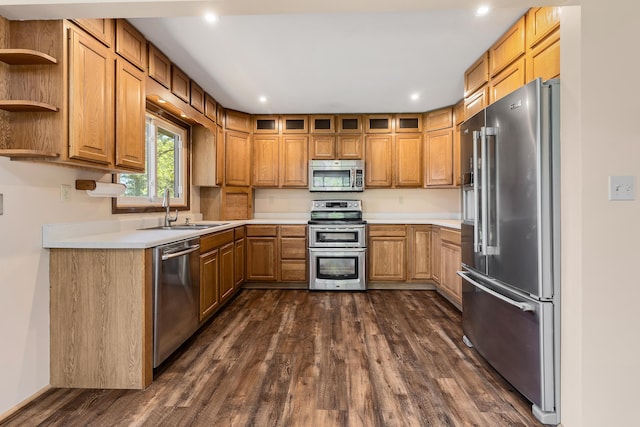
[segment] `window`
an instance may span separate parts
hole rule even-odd
[[[125,184],[127,188],[124,194],[116,199],[114,209],[115,213],[134,212],[160,211],[165,189],[169,189],[171,207],[189,209],[187,162],[188,155],[187,146],[188,136],[187,129],[167,119],[148,113],[146,117],[146,173],[127,173],[117,175],[117,182]]]

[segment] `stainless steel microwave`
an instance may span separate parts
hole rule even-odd
[[[364,190],[364,162],[361,160],[311,160],[309,164],[309,190],[313,192],[360,192]]]

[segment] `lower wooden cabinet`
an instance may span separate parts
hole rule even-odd
[[[441,269],[440,260],[440,247],[441,243],[440,232],[440,228],[435,226],[432,230],[431,239],[431,252],[432,256],[431,260],[432,276],[433,279],[437,284],[440,280],[440,273]]]
[[[232,296],[233,292],[236,288],[235,287],[234,248],[234,242],[230,242],[220,248],[219,252],[220,262],[220,277],[219,281],[220,289],[220,299],[222,303]]]
[[[432,225],[411,225],[409,228],[409,240],[408,244],[409,250],[409,262],[408,281],[419,281],[432,280],[433,276],[432,267],[432,249],[431,245],[432,237]]]
[[[405,281],[407,277],[406,248],[407,241],[406,236],[406,225],[369,225],[368,254],[368,281]]]
[[[202,236],[200,242],[200,321],[202,321],[215,312],[223,302],[231,296],[236,288],[235,286],[234,249],[234,229]]]
[[[247,260],[246,273],[246,281],[295,282],[305,282],[307,278],[307,254],[306,225],[247,225],[246,230]]]
[[[239,289],[245,281],[246,244],[245,233],[245,226],[234,228],[234,238],[235,236],[234,249],[235,253],[234,260],[234,279],[235,283],[234,285],[235,289]]]
[[[438,282],[438,291],[460,308],[462,304],[462,283],[461,278],[457,275],[457,271],[461,269],[461,236],[460,231],[447,228],[440,228],[439,233],[439,243],[438,258],[437,262],[439,267]]]
[[[200,255],[200,310],[199,319],[202,321],[216,310],[220,306],[219,281],[219,270],[220,266],[219,257],[219,251],[217,248]]]

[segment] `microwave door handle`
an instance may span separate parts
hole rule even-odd
[[[356,176],[355,169],[350,169],[350,178],[351,188],[355,188]]]

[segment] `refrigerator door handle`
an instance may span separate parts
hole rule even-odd
[[[529,303],[516,301],[489,288],[472,279],[468,273],[461,271],[457,271],[458,275],[476,287],[507,303],[518,308],[523,311],[535,311],[535,306]]]
[[[480,131],[473,131],[473,146],[472,171],[474,179],[473,185],[474,209],[474,230],[473,234],[474,242],[474,252],[476,253],[480,252],[479,218],[480,211],[479,200],[479,186],[478,163],[478,142],[480,138]]]
[[[481,205],[480,209],[482,217],[481,221],[480,248],[480,255],[486,256],[488,253],[486,248],[488,239],[487,233],[488,229],[488,183],[487,140],[486,127],[482,126],[480,131],[481,153],[481,178],[478,186],[481,192]]]
[[[499,255],[499,249],[497,245],[498,240],[497,217],[498,211],[495,205],[497,192],[496,171],[497,167],[496,160],[497,129],[493,127],[484,127],[483,130],[485,149],[485,155],[483,156],[484,164],[483,164],[485,173],[484,178],[485,197],[484,214],[486,221],[483,229],[484,233],[483,246],[485,255]]]

